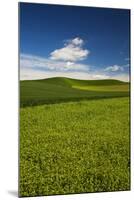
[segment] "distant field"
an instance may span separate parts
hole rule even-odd
[[[129,111],[129,97],[124,97],[122,98],[103,99],[73,102],[64,103],[49,105],[42,105],[38,106],[21,108],[20,111],[20,196],[32,196],[73,193],[92,192],[130,190],[130,158]],[[32,93],[35,99],[34,87],[36,92],[39,91],[40,98],[43,91],[47,91],[46,87],[42,92],[39,88],[40,88],[36,81],[30,83],[29,87],[26,89],[24,81],[21,86],[25,90],[21,95],[21,101],[25,102]],[[52,98],[58,97],[57,91],[52,95],[50,87],[45,95],[51,94]],[[38,84],[43,84],[40,80]],[[29,90],[33,87],[33,91]],[[67,90],[64,90],[65,94]]]
[[[111,85],[101,86],[103,85],[97,86],[73,86],[73,88],[84,90],[95,91],[101,91],[112,92],[116,92],[114,91],[118,92],[116,91],[121,92],[125,92],[129,91],[129,84],[125,84],[123,85]]]
[[[109,98],[112,97],[120,97],[129,96],[129,84],[127,83],[115,80],[80,80],[65,78],[52,78],[48,79],[40,80],[25,81],[21,81],[20,84],[20,105],[21,107],[28,106],[44,104],[58,103],[61,102],[75,101],[89,99]]]

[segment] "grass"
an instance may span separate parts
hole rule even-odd
[[[46,104],[58,103],[62,102],[77,101],[88,99],[98,99],[103,98],[120,97],[124,97],[129,95],[129,84],[127,83],[115,80],[80,80],[65,78],[51,78],[49,79],[39,80],[25,81],[21,81],[20,84],[20,105],[21,107],[37,105]]]
[[[101,91],[104,92],[102,91],[107,92],[123,92],[127,91],[125,92],[129,91],[129,84],[125,84],[123,85],[106,85],[105,87],[101,85],[99,86],[90,86],[92,85],[88,86],[73,86],[73,88],[84,90],[93,91],[99,91],[97,92]]]
[[[25,107],[20,109],[20,196],[35,196],[61,194],[110,191],[115,191],[130,190],[130,154],[129,117],[129,97],[119,98],[93,100],[55,104],[45,105],[40,105],[32,107]],[[57,101],[57,98],[66,98],[71,100],[71,96],[76,97],[76,93],[82,95],[93,94],[86,91],[74,90],[69,84],[65,87],[66,82],[62,81],[59,79],[57,80],[62,82],[56,85],[49,82],[55,82],[55,80],[48,80],[49,84],[44,81],[25,81],[21,83],[21,105],[34,105],[29,103],[35,99],[38,102],[47,102],[51,99]],[[128,93],[123,94],[128,95]]]

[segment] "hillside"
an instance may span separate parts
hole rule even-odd
[[[93,99],[104,98],[117,97],[128,96],[129,94],[129,84],[125,82],[114,80],[106,79],[108,80],[81,80],[66,78],[57,77],[55,78],[51,78],[39,80],[20,81],[20,105],[23,106],[29,106],[42,104],[57,103],[61,102],[74,101],[84,99]]]

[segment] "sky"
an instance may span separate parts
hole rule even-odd
[[[98,8],[90,7],[68,6],[54,5],[31,3],[20,3],[20,31],[19,29],[20,37],[20,80],[27,80],[40,79],[54,77],[67,77],[79,79],[85,79],[89,80],[94,79],[116,79],[125,81],[129,81],[130,61],[130,11],[126,9],[120,9]]]

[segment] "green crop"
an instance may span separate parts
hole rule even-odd
[[[48,79],[40,80],[25,81],[21,81],[20,84],[20,105],[21,107],[46,104],[65,102],[74,101],[78,101],[88,99],[98,99],[102,98],[121,97],[128,96],[129,94],[129,83],[119,81],[115,80],[80,80],[65,78],[52,78]]]
[[[119,98],[105,99],[76,101],[77,100],[76,96],[82,95],[90,92],[77,90],[77,95],[70,86],[58,86],[51,83],[45,85],[40,81],[27,82],[24,81],[21,85],[21,105],[27,105],[26,107],[20,109],[20,196],[35,196],[61,194],[80,193],[91,192],[114,191],[130,190],[130,154],[129,105],[129,97],[124,97]],[[33,105],[33,102],[56,102],[58,98],[61,99],[69,98],[69,103],[64,103],[33,106],[29,108],[28,105]],[[71,102],[71,95],[75,98],[75,102]],[[53,88],[52,92],[49,88]]]

